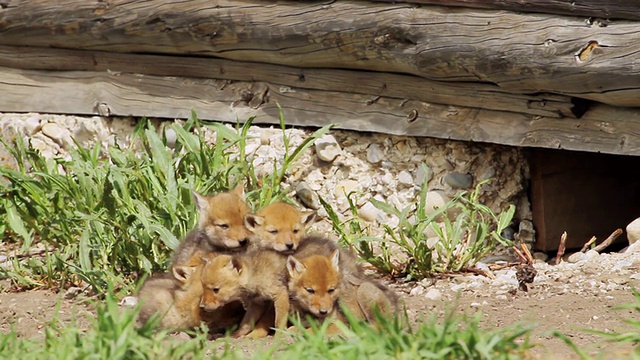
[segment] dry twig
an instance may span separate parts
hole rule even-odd
[[[623,233],[622,229],[618,228],[606,239],[600,244],[592,249],[599,253],[609,246],[615,239]]]
[[[560,241],[557,254],[556,256],[555,265],[559,264],[562,260],[562,256],[564,255],[566,247],[565,246],[567,237],[567,233],[565,230],[562,235]]]
[[[594,235],[588,242],[584,244],[584,245],[580,251],[581,252],[586,252],[591,245],[595,242],[597,238]]]

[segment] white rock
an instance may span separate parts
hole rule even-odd
[[[341,148],[334,136],[330,135],[325,135],[315,141],[316,152],[319,158],[324,161],[330,162],[334,161],[337,156],[342,152]]]
[[[577,252],[570,255],[566,258],[566,261],[570,263],[576,263],[587,260],[588,258],[586,254],[581,252]]]
[[[627,225],[626,229],[628,241],[629,241],[629,245],[635,243],[639,238],[640,240],[640,217],[639,217]]]
[[[411,296],[421,295],[424,293],[425,289],[423,286],[419,285],[418,285],[412,289],[411,290],[409,294]]]
[[[426,195],[426,199],[425,210],[427,215],[431,215],[437,211],[438,209],[443,207],[450,199],[443,191],[439,190],[433,191],[428,191]]]
[[[440,242],[440,238],[438,237],[430,237],[426,239],[426,244],[429,249],[434,249],[439,242]]]
[[[24,128],[27,136],[28,135],[32,135],[41,130],[40,116],[35,115],[30,117],[24,122]]]
[[[611,269],[613,271],[617,271],[626,268],[630,267],[633,263],[632,261],[628,260],[621,260],[617,262],[616,262]]]
[[[43,125],[41,130],[43,134],[50,138],[56,143],[61,146],[68,149],[70,147],[75,145],[71,139],[69,130],[66,129],[55,123],[47,123]]]
[[[411,174],[408,171],[404,170],[398,174],[398,180],[401,184],[409,186],[413,185],[413,178]]]
[[[336,186],[334,190],[334,194],[336,198],[345,198],[350,192],[358,190],[359,186],[359,182],[358,182],[354,180],[344,180],[339,182]]]
[[[585,253],[587,258],[587,259],[591,260],[600,257],[600,253],[594,250],[589,250]]]
[[[358,216],[362,219],[369,222],[372,222],[376,220],[380,217],[381,213],[379,209],[374,206],[371,202],[368,202],[358,210]]]
[[[431,288],[426,292],[425,297],[426,298],[430,300],[436,301],[440,299],[441,299],[442,295],[440,291],[434,288]]]
[[[367,149],[367,153],[366,155],[367,159],[370,163],[375,164],[379,163],[384,157],[384,152],[382,147],[378,144],[374,144],[376,143],[370,145]]]
[[[174,148],[177,140],[177,134],[175,130],[173,128],[167,127],[165,130],[166,145],[170,148]]]
[[[416,174],[416,185],[418,186],[422,185],[425,180],[427,183],[431,180],[432,176],[432,171],[426,166],[419,165]]]
[[[120,306],[132,307],[137,305],[138,301],[138,300],[136,297],[132,296],[127,296],[123,298],[119,303]]]

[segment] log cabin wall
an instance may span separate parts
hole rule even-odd
[[[186,118],[193,108],[201,119],[234,122],[256,115],[256,123],[278,123],[279,103],[289,124],[314,127],[336,122],[343,129],[503,144],[511,146],[573,150],[640,156],[640,8],[635,0],[534,1],[504,0],[317,1],[103,0],[93,1],[81,0],[0,0],[0,111]]]

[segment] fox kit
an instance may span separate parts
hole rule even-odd
[[[277,202],[263,208],[256,214],[249,214],[245,216],[245,226],[252,233],[251,240],[257,247],[274,250],[283,253],[291,253],[297,248],[300,241],[304,235],[307,226],[313,223],[315,219],[315,212],[301,212],[291,205],[283,202]]]
[[[332,240],[328,238],[320,236],[312,235],[303,238],[300,242],[299,248],[295,251],[294,256],[299,259],[317,254],[331,257],[335,251],[339,251],[339,267],[342,274],[347,278],[353,277],[360,278],[364,278],[365,276],[363,271],[357,262],[355,254],[351,250],[342,247]]]
[[[337,303],[341,288],[340,284],[342,279],[339,266],[339,251],[335,250],[333,254],[329,257],[322,255],[313,255],[299,260],[294,256],[289,256],[286,264],[289,275],[289,280],[288,285],[291,303],[292,307],[301,314],[308,314],[318,319],[323,319],[331,315],[337,307]]]
[[[251,211],[243,199],[243,189],[241,184],[229,192],[225,192],[209,197],[193,192],[199,214],[199,223],[197,229],[188,234],[175,251],[172,261],[172,265],[180,265],[187,264],[194,254],[199,253],[203,255],[215,251],[227,252],[246,248],[250,234],[244,225],[244,217]]]
[[[201,277],[202,266],[176,266],[172,267],[172,272],[153,276],[146,280],[139,292],[139,301],[141,305],[139,320],[142,323],[146,322],[152,315],[156,314],[162,317],[159,326],[170,331],[176,331],[189,329],[197,327],[203,322],[207,324],[212,332],[225,330],[237,324],[244,314],[242,307],[235,304],[231,304],[214,312],[203,311],[200,306],[202,294]]]
[[[308,314],[321,320],[334,313],[338,319],[345,321],[346,319],[338,307],[338,303],[357,317],[370,322],[375,321],[375,315],[376,307],[382,314],[391,315],[396,312],[397,304],[397,295],[383,285],[374,280],[367,277],[356,263],[354,254],[346,249],[340,247],[330,239],[314,236],[303,239],[297,252],[288,258],[287,267],[290,276],[288,284],[292,307],[303,314]]]
[[[246,313],[235,336],[243,336],[248,334],[252,337],[264,336],[273,324],[279,328],[284,328],[287,322],[289,307],[289,296],[286,283],[286,257],[274,251],[254,248],[242,255],[219,255],[204,265],[203,278],[204,291],[201,302],[203,309],[216,309],[223,305],[240,299],[246,309]],[[272,303],[275,310],[275,320],[270,324],[260,323],[261,328],[254,330],[255,324],[264,316],[266,307]]]

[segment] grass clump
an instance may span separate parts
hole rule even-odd
[[[517,324],[496,330],[480,329],[479,324],[482,315],[478,313],[473,316],[455,315],[453,311],[448,311],[442,320],[435,316],[420,322],[414,326],[409,325],[406,317],[392,319],[379,316],[377,326],[372,328],[371,324],[355,319],[347,313],[348,325],[337,323],[342,331],[342,335],[329,337],[326,333],[328,327],[326,323],[315,327],[315,332],[301,331],[292,334],[294,342],[282,352],[277,353],[277,358],[292,359],[301,354],[307,359],[516,359],[525,357],[531,346],[527,340],[531,329]]]
[[[206,329],[200,329],[192,333],[193,337],[190,341],[180,341],[171,337],[164,331],[155,330],[158,321],[150,321],[138,327],[135,321],[138,312],[136,308],[120,308],[110,289],[103,301],[96,302],[96,317],[90,316],[88,329],[82,329],[74,322],[64,325],[59,319],[55,319],[44,328],[43,338],[22,339],[13,331],[0,337],[0,358],[15,359],[132,359],[162,359],[203,358],[207,341]]]
[[[514,244],[500,235],[510,223],[515,212],[515,206],[510,205],[508,209],[498,215],[479,201],[480,188],[486,181],[479,183],[472,192],[462,192],[436,211],[427,211],[427,183],[423,183],[415,202],[402,209],[374,199],[369,200],[373,205],[387,214],[398,218],[398,226],[394,228],[384,224],[384,237],[371,237],[366,227],[362,226],[352,194],[347,194],[352,216],[341,222],[332,207],[324,201],[321,201],[332,222],[333,228],[342,242],[355,249],[362,258],[384,273],[405,277],[411,280],[419,280],[437,273],[458,272],[471,266],[501,245],[506,247]],[[394,261],[391,256],[391,245],[400,250],[402,261]],[[429,239],[426,234],[429,227],[438,237]],[[375,251],[374,244],[379,244],[378,251]]]
[[[297,147],[291,150],[282,115],[281,122],[286,150],[282,161],[274,161],[273,173],[261,178],[257,177],[245,149],[252,118],[233,129],[221,124],[210,124],[215,130],[216,142],[210,145],[203,137],[204,126],[193,112],[191,117],[182,125],[173,124],[168,127],[176,133],[176,145],[168,146],[165,137],[149,122],[143,119],[134,130],[130,147],[111,146],[107,150],[96,144],[90,150],[79,147],[71,150],[69,158],[48,159],[18,137],[12,144],[3,144],[10,150],[18,165],[17,170],[0,166],[0,175],[5,181],[0,183],[0,234],[3,240],[19,245],[19,256],[13,257],[12,270],[0,268],[3,276],[8,276],[18,285],[24,287],[58,287],[62,284],[89,283],[97,293],[103,293],[108,282],[129,287],[138,275],[166,269],[172,251],[187,232],[196,226],[197,214],[193,201],[192,191],[209,194],[227,190],[248,178],[248,202],[254,209],[284,198],[286,189],[281,186],[289,169],[314,140],[328,131],[329,126],[318,130]],[[34,254],[34,245],[41,249]]]

